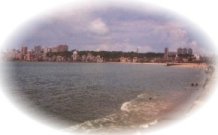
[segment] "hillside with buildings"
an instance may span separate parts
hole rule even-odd
[[[110,51],[83,51],[85,50],[80,51],[75,49],[73,50],[69,50],[68,45],[64,44],[65,45],[58,45],[54,47],[50,48],[40,46],[36,46],[32,49],[30,49],[26,46],[19,49],[13,49],[8,51],[4,53],[4,59],[12,61],[38,61],[61,62],[95,62],[99,63],[106,62],[139,63],[165,63],[169,62],[178,63],[192,63],[207,62],[208,58],[193,53],[193,50],[190,48],[178,48],[177,51],[171,51],[167,48],[165,48],[164,52],[160,53],[154,52],[139,53],[138,51],[134,52]]]

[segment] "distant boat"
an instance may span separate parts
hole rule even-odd
[[[171,66],[178,65],[178,63],[166,63],[166,66]]]

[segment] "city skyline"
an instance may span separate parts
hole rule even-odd
[[[99,63],[108,62],[120,62],[124,63],[128,62],[137,63],[143,63],[147,62],[152,63],[165,63],[170,62],[185,63],[183,62],[195,63],[208,62],[208,58],[207,57],[198,55],[193,53],[193,49],[191,48],[177,48],[177,50],[170,50],[167,48],[164,49],[164,52],[148,52],[140,53],[138,49],[138,48],[134,51],[129,52],[119,51],[96,51],[90,50],[82,51],[75,49],[70,51],[68,45],[58,45],[56,46],[51,48],[47,48],[40,46],[35,46],[34,49],[30,49],[26,46],[27,47],[21,47],[19,50],[13,49],[7,52],[5,52],[4,57],[6,60],[19,61],[39,61],[62,62],[95,62]]]
[[[102,9],[92,9],[68,10],[44,17],[37,21],[35,21],[30,24],[23,30],[19,36],[14,35],[13,41],[9,42],[9,45],[19,49],[22,46],[28,46],[29,48],[33,48],[38,45],[48,47],[52,47],[59,44],[67,44],[70,50],[76,49],[81,50],[108,51],[121,51],[128,52],[138,50],[141,52],[162,52],[165,47],[169,48],[171,50],[175,50],[180,47],[183,48],[191,48],[197,52],[194,53],[203,54],[207,54],[212,51],[211,47],[207,41],[194,28],[183,21],[165,12],[153,10],[148,8],[142,11],[118,7],[109,7]]]
[[[60,46],[67,46],[67,51],[76,51],[74,50],[79,51],[97,51],[95,52],[102,51],[106,51],[111,52],[115,51],[116,53],[116,51],[121,52],[128,52],[143,53],[151,53],[149,52],[156,53],[164,53],[164,49],[168,48],[168,49],[170,48],[166,47],[160,48],[163,50],[157,51],[151,51],[143,52],[138,49],[140,48],[135,48],[135,50],[124,51],[120,50],[90,50],[86,49],[84,50],[80,50],[77,48],[70,48],[68,44],[59,44],[51,46],[47,47],[49,46],[44,46],[38,45],[30,47],[28,46],[19,46],[19,48],[11,48],[6,50],[5,53],[9,52],[14,51],[22,52],[22,48],[27,48],[27,51],[34,51],[37,49],[35,48],[40,48],[41,50],[41,51],[50,49],[51,50],[58,48]],[[173,52],[177,52],[179,48],[180,49],[191,49],[193,52],[194,54],[195,52],[192,48],[188,47],[179,47],[177,48],[169,51]],[[199,53],[198,55],[200,55]]]

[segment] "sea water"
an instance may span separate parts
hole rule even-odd
[[[178,106],[185,103],[195,97],[197,91],[202,87],[205,80],[205,74],[202,69],[170,67],[160,64],[133,64],[111,63],[61,63],[39,62],[10,62],[7,67],[7,72],[10,72],[8,79],[12,85],[10,90],[8,90],[11,99],[23,106],[30,115],[36,113],[49,120],[55,119],[64,122],[67,127],[77,124],[73,128],[90,128],[113,127],[121,127],[142,126],[147,127],[158,122],[162,115],[167,113]],[[191,86],[191,83],[197,83],[199,86]]]

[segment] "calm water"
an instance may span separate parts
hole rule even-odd
[[[12,91],[10,93],[12,97],[20,102],[25,102],[24,106],[26,106],[32,112],[38,112],[49,118],[56,118],[65,120],[69,123],[75,122],[80,123],[91,120],[99,119],[112,114],[117,113],[125,102],[133,100],[139,95],[143,93],[152,93],[151,97],[154,95],[161,97],[161,99],[170,99],[173,92],[177,93],[180,92],[191,93],[200,88],[196,87],[191,87],[191,83],[196,82],[201,86],[204,80],[204,72],[199,69],[184,68],[168,67],[161,65],[129,64],[107,63],[102,63],[100,64],[94,63],[38,63],[17,62],[13,63],[10,63],[7,70],[12,73],[10,77],[12,84],[15,84]]]

